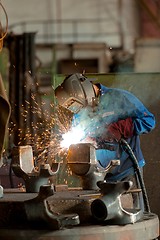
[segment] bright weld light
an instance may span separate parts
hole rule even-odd
[[[63,141],[62,139],[61,146],[61,147],[66,148],[70,148],[68,147],[72,144],[76,144],[80,142],[82,141],[80,140],[84,137],[84,133],[81,129],[75,128],[72,129],[72,130],[62,135]]]

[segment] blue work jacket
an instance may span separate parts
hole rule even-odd
[[[73,120],[73,127],[78,125],[84,130],[85,134],[84,138],[89,137],[96,140],[99,147],[97,147],[96,152],[96,157],[102,167],[104,168],[108,165],[111,160],[116,159],[120,159],[120,165],[115,167],[111,172],[111,173],[108,177],[108,181],[118,181],[130,175],[133,175],[135,171],[131,158],[124,147],[124,146],[116,142],[113,142],[113,149],[108,148],[108,144],[105,140],[105,132],[106,126],[116,121],[130,117],[132,118],[134,130],[134,133],[132,137],[126,140],[132,149],[134,154],[137,159],[140,169],[145,165],[145,161],[141,149],[140,144],[140,140],[139,136],[142,134],[149,133],[155,126],[155,118],[153,114],[147,109],[139,99],[129,92],[125,90],[114,88],[109,88],[100,84],[101,93],[99,97],[99,101],[98,106],[93,109],[89,107],[84,108],[78,113],[74,115]]]

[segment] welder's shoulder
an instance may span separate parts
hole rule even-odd
[[[107,96],[111,98],[112,97],[114,97],[114,99],[131,98],[135,98],[137,97],[133,95],[133,94],[126,90],[117,88],[106,88],[106,91],[103,91],[102,96]]]
[[[109,90],[108,88],[108,93],[113,96],[116,96],[116,98],[123,99],[127,99],[132,102],[139,102],[139,103],[141,102],[139,98],[135,95],[129,91],[123,89],[117,88],[110,88]]]
[[[108,93],[112,93],[115,94],[113,93],[124,94],[132,94],[130,92],[124,89],[118,88],[113,88],[107,87],[103,85],[101,85],[101,90],[102,94]]]

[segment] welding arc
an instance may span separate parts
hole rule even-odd
[[[121,144],[124,146],[130,157],[133,163],[134,168],[136,171],[139,181],[143,196],[143,198],[145,206],[145,210],[149,213],[151,212],[150,209],[148,198],[144,182],[140,169],[138,163],[137,159],[130,146],[127,141],[122,138],[121,140]]]

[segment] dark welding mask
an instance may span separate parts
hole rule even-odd
[[[58,101],[59,105],[60,105],[70,110],[71,112],[76,113],[80,111],[83,108],[87,106],[91,106],[92,107],[96,101],[96,97],[94,89],[92,84],[83,74],[75,73],[77,74],[68,75],[70,76],[66,77],[62,84],[55,89],[55,95]]]

